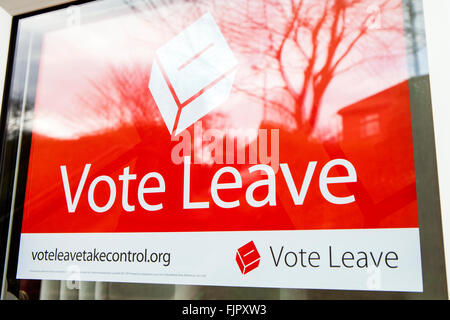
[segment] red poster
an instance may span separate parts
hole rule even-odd
[[[309,288],[365,289],[421,291],[419,233],[409,95],[408,54],[405,38],[401,0],[392,0],[376,6],[374,1],[329,1],[260,2],[240,1],[168,5],[163,8],[125,8],[120,15],[46,33],[42,41],[23,219],[19,273],[26,277],[51,278],[64,275],[66,264],[76,264],[85,280]],[[142,246],[159,253],[159,260],[145,254],[146,267],[136,261],[93,261],[62,258],[70,253],[97,250],[107,253],[120,247],[124,253]],[[252,240],[255,251],[246,252],[260,258],[255,267],[245,270],[246,260],[236,253]],[[371,268],[382,273],[382,279],[394,279],[370,287]],[[140,278],[118,274],[144,269],[153,273]],[[188,260],[187,251],[193,256],[204,254],[201,265]],[[320,281],[320,276],[336,277],[341,280]],[[172,262],[164,263],[164,254],[172,254]],[[108,268],[110,275],[94,273]],[[173,276],[184,272],[197,277]],[[47,272],[32,273],[38,266]],[[220,251],[210,254],[211,246]],[[310,271],[313,278],[305,280]],[[53,251],[54,260],[47,257]]]

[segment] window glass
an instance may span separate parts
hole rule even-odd
[[[430,101],[426,48],[421,1],[386,0],[332,1],[297,0],[293,1],[125,1],[113,0],[89,2],[16,19],[15,51],[8,91],[1,192],[6,246],[4,292],[21,299],[233,299],[440,298],[447,297]]]

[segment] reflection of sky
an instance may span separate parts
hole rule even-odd
[[[408,59],[408,68],[410,77],[425,75],[429,73],[428,68],[427,48],[426,47],[423,10],[423,5],[421,1],[414,0],[409,2],[412,7],[413,12],[416,12],[414,19],[415,20],[410,23],[414,24],[411,29],[417,32],[416,33],[415,37],[418,49],[416,52],[410,52]],[[412,35],[409,39],[410,42],[413,42],[413,38]]]
[[[418,52],[414,54],[410,54],[410,57],[408,61],[408,67],[410,71],[410,77],[417,76],[425,75],[429,73],[428,66],[427,48],[423,46]],[[414,60],[415,59],[419,62],[417,63],[418,69],[416,73],[415,68],[414,69],[415,64]]]
[[[34,131],[57,138],[69,138],[116,126],[113,119],[100,117],[94,112],[87,112],[84,105],[80,102],[80,96],[86,97],[92,90],[88,80],[101,79],[110,66],[128,66],[138,64],[150,69],[154,51],[174,35],[156,23],[148,23],[161,14],[148,11],[144,20],[139,14],[115,15],[111,18],[93,22],[80,26],[49,32],[44,36],[41,56],[36,51],[32,58],[34,64],[40,61],[39,72],[39,85],[36,100]],[[353,68],[349,71],[336,76],[327,89],[323,100],[318,124],[319,131],[329,129],[336,134],[340,127],[340,117],[335,113],[340,109],[403,81],[408,77],[403,55],[395,55],[378,59],[374,59]],[[228,102],[220,110],[222,114],[227,114],[228,122],[239,128],[241,123],[244,127],[252,126],[257,127],[262,117],[261,103],[233,93]],[[239,72],[244,86],[246,77],[250,78],[250,83],[262,85],[262,74],[255,74],[249,71],[252,60],[247,55],[234,52],[240,62]],[[427,74],[425,47],[416,54],[420,62],[420,74]],[[280,78],[271,74],[266,84],[269,91],[280,86]],[[347,61],[357,61],[364,52],[356,50],[349,55]],[[40,21],[40,26],[53,20],[49,18]],[[29,26],[35,25],[37,20],[29,20]],[[361,51],[370,46],[363,43]],[[172,12],[166,12],[173,20]],[[243,103],[247,108],[242,108]]]
[[[111,65],[115,66],[130,63],[141,63],[151,61],[151,56],[148,51],[145,43],[134,39],[130,36],[130,28],[142,29],[141,20],[125,17],[116,18],[95,23],[80,27],[74,27],[46,34],[43,41],[39,72],[39,89],[36,99],[36,111],[42,110],[34,124],[35,131],[52,136],[68,138],[100,130],[104,127],[111,127],[115,125],[112,119],[77,119],[80,121],[72,121],[80,114],[96,118],[96,114],[86,114],[85,106],[81,103],[80,98],[85,97],[93,90],[88,81],[101,78]]]

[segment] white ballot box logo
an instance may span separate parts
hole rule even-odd
[[[227,100],[230,94],[236,73],[237,61],[219,28],[211,14],[207,13],[163,46],[156,51],[156,57],[152,67],[149,88],[160,111],[163,119],[170,133],[177,135]]]

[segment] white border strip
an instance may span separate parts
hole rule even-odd
[[[182,285],[205,285],[251,287],[357,290],[419,292],[423,291],[419,228],[400,228],[394,229],[307,230],[286,231],[181,232],[175,233],[108,233],[22,234],[20,246],[17,278],[24,279],[98,281],[177,284]],[[236,260],[238,249],[250,242],[254,242],[260,258],[258,267],[243,274]],[[258,257],[244,262],[249,267]]]
[[[0,7],[0,97],[2,102],[3,100],[5,79],[7,64],[7,60],[9,52],[9,46],[11,33],[12,21],[12,16],[10,15],[4,10]],[[2,112],[0,108],[0,116]]]
[[[12,17],[10,14],[0,7],[0,117],[4,111],[5,112],[2,108],[2,104],[4,96],[4,87],[6,79],[5,80],[6,75],[7,63],[9,53],[9,49],[11,34],[12,21]],[[2,286],[0,289],[0,299],[4,299],[4,295],[6,290],[5,285],[2,280]],[[5,257],[5,265],[4,272],[6,269],[6,264],[7,262]],[[1,249],[6,251],[6,247]],[[6,256],[9,254],[6,252]]]

